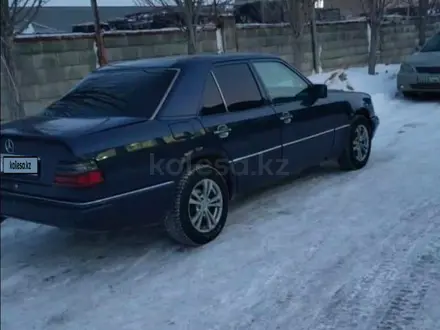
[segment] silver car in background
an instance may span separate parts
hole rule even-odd
[[[438,93],[440,96],[440,31],[433,35],[420,50],[406,58],[401,65],[397,78],[397,89],[402,92],[404,96],[412,96],[416,94],[427,93]]]

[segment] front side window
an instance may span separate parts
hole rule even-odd
[[[262,97],[256,82],[248,65],[244,63],[234,64],[223,65],[215,68],[213,71],[224,97],[229,112],[243,111],[253,109],[260,107],[264,104],[264,100]]]
[[[420,52],[440,52],[440,33],[438,33],[435,35],[430,39],[428,41],[421,50]]]
[[[279,62],[271,62],[257,62],[253,63],[254,67],[273,102],[276,104],[293,101],[299,94],[308,88],[308,84],[300,76],[283,64]]]
[[[100,70],[90,74],[69,92],[59,100],[50,105],[42,115],[60,117],[97,117],[118,116],[141,117],[149,118],[153,115],[178,71],[171,69],[137,69],[110,69]]]

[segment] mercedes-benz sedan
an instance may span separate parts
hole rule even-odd
[[[343,170],[359,170],[367,164],[372,146],[372,140],[379,123],[370,95],[364,93],[327,90],[327,86],[313,84],[297,70],[276,56],[260,54],[215,54],[149,59],[108,65],[89,74],[71,91],[37,115],[5,124],[2,128],[1,143],[2,152],[1,215],[59,227],[87,230],[105,230],[161,222],[175,241],[191,245],[205,244],[218,236],[227,220],[229,202],[234,196],[251,192],[257,188],[329,159],[336,159]]]

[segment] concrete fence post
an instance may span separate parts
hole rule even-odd
[[[229,51],[232,52],[237,52],[238,50],[238,40],[236,27],[235,18],[234,16],[223,16],[222,33],[223,48],[225,52]]]

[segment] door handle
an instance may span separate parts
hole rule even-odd
[[[213,133],[221,138],[225,138],[228,137],[231,130],[227,125],[219,125]]]
[[[286,113],[282,113],[280,117],[279,116],[280,120],[284,121],[284,123],[289,124],[292,120],[293,116],[288,112],[284,112]]]

